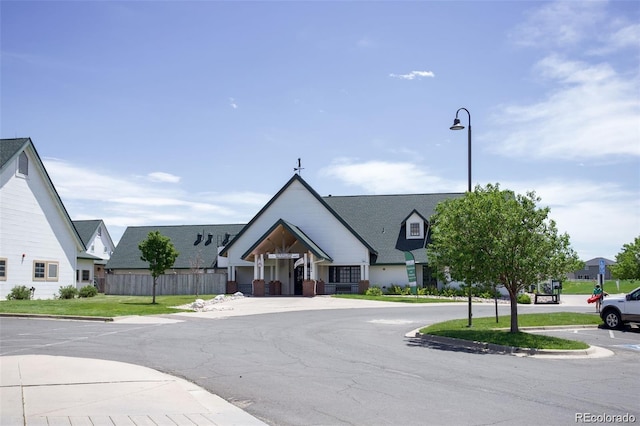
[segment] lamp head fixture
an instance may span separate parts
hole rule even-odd
[[[462,130],[466,127],[460,123],[460,119],[456,118],[455,117],[453,125],[450,128],[450,130]]]

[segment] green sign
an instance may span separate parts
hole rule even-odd
[[[413,254],[410,252],[404,252],[405,260],[407,271],[408,279],[412,294],[417,294],[417,282],[416,273],[415,260]]]

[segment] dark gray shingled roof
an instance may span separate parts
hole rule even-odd
[[[2,139],[0,145],[0,169],[4,168],[5,164],[11,160],[15,155],[22,151],[25,145],[30,142],[30,138],[17,138],[13,139]]]
[[[147,269],[146,263],[141,261],[138,245],[151,231],[158,230],[164,235],[169,236],[180,253],[175,268],[190,268],[189,259],[194,258],[198,246],[193,245],[198,232],[204,232],[204,240],[209,232],[213,233],[215,242],[216,235],[224,235],[225,232],[237,236],[245,232],[256,220],[286,189],[294,181],[299,181],[371,251],[371,264],[405,264],[403,251],[411,251],[414,255],[416,262],[422,263],[426,262],[425,239],[406,239],[405,221],[415,212],[428,222],[435,211],[436,204],[444,200],[462,197],[462,193],[382,195],[336,196],[321,197],[298,175],[294,175],[284,186],[247,225],[196,225],[153,227],[133,227],[127,228],[107,266],[114,269]],[[294,234],[319,257],[330,259],[331,253],[326,254],[307,237],[304,229],[298,228],[296,224],[285,222],[289,229]],[[203,250],[201,256],[206,260],[205,264],[208,268],[215,262],[217,253],[213,250]],[[225,247],[224,254],[234,242],[233,238]],[[222,244],[211,244],[212,248]],[[254,243],[259,244],[262,238]]]
[[[428,221],[434,213],[436,205],[441,201],[461,197],[463,193],[443,193],[441,194],[409,194],[387,195],[333,196],[322,197],[326,203],[366,241],[377,250],[378,256],[373,263],[380,264],[390,264],[405,263],[403,251],[411,251],[414,255],[416,262],[422,263],[426,262],[425,240],[406,240],[404,222],[414,210]]]
[[[91,240],[97,229],[100,225],[102,221],[100,220],[77,220],[72,222],[86,247],[91,241]]]
[[[138,248],[139,243],[146,239],[149,233],[157,230],[163,235],[170,238],[179,253],[174,265],[175,269],[190,269],[195,261],[200,257],[200,268],[210,268],[214,266],[217,260],[217,247],[223,245],[226,233],[232,238],[240,232],[244,225],[240,224],[228,224],[226,225],[197,225],[128,227],[122,236],[112,256],[106,266],[107,269],[148,269],[148,263],[140,259],[141,254]],[[211,234],[211,240],[207,237]]]

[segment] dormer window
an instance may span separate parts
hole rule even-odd
[[[415,210],[403,221],[402,226],[405,231],[405,238],[408,240],[414,240],[423,239],[425,235],[425,229],[426,219],[420,214]]]
[[[19,174],[24,176],[28,176],[28,170],[29,162],[27,154],[23,151],[19,156],[18,161],[18,172]]]

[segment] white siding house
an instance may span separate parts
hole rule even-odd
[[[14,286],[25,286],[33,289],[35,299],[53,298],[61,286],[74,285],[76,281],[77,257],[85,248],[30,138],[0,139],[0,298],[5,299]]]
[[[105,270],[105,266],[109,260],[115,248],[115,246],[111,238],[106,226],[102,220],[75,220],[73,223],[86,248],[85,252],[79,255],[76,276],[76,286],[79,289],[87,285],[96,285],[101,292],[104,292]]]

